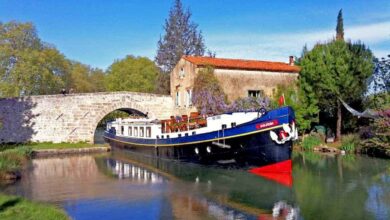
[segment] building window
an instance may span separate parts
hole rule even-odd
[[[264,91],[262,90],[248,90],[248,97],[264,97]]]
[[[192,91],[193,90],[189,89],[185,92],[187,92],[187,95],[186,106],[192,106]]]
[[[140,132],[140,137],[143,137],[144,135],[144,127],[140,127],[140,131],[139,134]]]
[[[183,66],[180,70],[179,74],[179,78],[182,79],[185,77],[184,67]]]
[[[124,135],[124,126],[121,126],[121,133],[119,134]]]
[[[132,136],[132,128],[133,127],[129,126],[128,131],[128,136]]]
[[[175,104],[178,108],[180,105],[180,94],[178,90],[176,93],[176,97]]]

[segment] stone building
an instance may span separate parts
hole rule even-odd
[[[220,84],[227,96],[229,101],[233,101],[239,98],[250,96],[256,97],[259,96],[272,96],[276,89],[277,85],[284,84],[289,84],[297,79],[300,68],[294,65],[294,59],[290,55],[289,63],[254,60],[230,59],[193,56],[183,56],[179,61],[171,73],[171,95],[174,101],[176,114],[187,114],[195,109],[192,105],[191,101],[192,95],[192,89],[194,84],[194,80],[198,72],[203,68],[210,66],[214,68],[214,73],[219,80]]]

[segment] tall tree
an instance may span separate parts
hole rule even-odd
[[[344,31],[343,22],[342,9],[340,9],[337,17],[336,35],[336,39],[339,40],[344,40]]]
[[[141,57],[128,56],[121,60],[115,61],[108,69],[105,82],[105,86],[108,91],[122,91],[145,92],[154,92],[157,78],[158,74],[158,69],[154,63],[154,62],[147,58]]]
[[[320,110],[327,113],[331,116],[337,119],[336,126],[336,138],[339,139],[341,134],[342,116],[340,98],[348,102],[352,102],[357,100],[361,100],[366,89],[366,81],[371,75],[373,70],[372,53],[364,44],[359,43],[353,43],[338,40],[323,44],[318,44],[302,58],[301,62],[302,70],[301,68],[300,80],[305,82],[313,88],[313,92],[318,100],[318,105]]]
[[[38,36],[35,27],[30,23],[9,22],[9,23],[0,24],[0,96],[4,97],[11,96],[33,95],[58,93],[64,86],[64,78],[69,68],[68,62],[62,54],[53,47],[43,43]]]
[[[165,35],[159,39],[157,53],[155,60],[163,74],[169,74],[183,55],[196,55],[200,56],[204,55],[205,47],[203,37],[201,31],[198,31],[198,25],[191,21],[191,13],[188,9],[184,10],[183,6],[180,0],[176,0],[173,6],[170,10],[168,19],[166,19],[164,27]],[[160,77],[165,80],[159,80],[159,84],[158,87],[163,87],[159,90],[165,91],[165,93],[169,93],[169,86],[166,88],[166,77]]]

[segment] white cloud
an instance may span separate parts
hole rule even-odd
[[[305,32],[282,33],[274,34],[250,33],[251,34],[239,33],[226,33],[212,34],[205,37],[207,40],[206,44],[211,49],[216,51],[218,57],[242,58],[249,59],[257,59],[279,61],[287,62],[289,55],[295,55],[299,56],[303,46],[306,44],[310,48],[319,41],[323,42],[332,39],[336,32],[332,29],[324,29],[324,30]],[[355,26],[345,29],[345,37],[354,41],[360,40],[370,47],[373,51],[375,55],[379,57],[384,55],[390,53],[390,21],[380,23],[365,25]]]

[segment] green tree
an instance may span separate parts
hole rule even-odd
[[[319,119],[318,116],[319,110],[317,104],[318,102],[314,93],[313,89],[310,84],[305,81],[301,79],[295,86],[294,84],[288,85],[279,85],[276,90],[273,97],[273,107],[277,107],[279,98],[284,95],[286,105],[290,106],[294,109],[296,118],[297,126],[300,132],[306,132],[310,130],[313,123],[317,123]]]
[[[188,10],[185,11],[180,0],[175,0],[175,2],[169,13],[169,17],[165,22],[164,28],[165,34],[158,42],[157,54],[155,58],[155,61],[161,70],[163,74],[169,74],[183,55],[195,55],[202,56],[205,51],[205,47],[203,37],[201,31],[198,31],[198,25],[191,21],[191,12]],[[161,76],[158,82],[158,92],[165,93],[169,93],[169,86],[167,87],[169,81],[169,77]]]
[[[318,101],[318,106],[320,110],[327,113],[333,118],[337,118],[336,127],[336,138],[339,139],[341,134],[342,116],[340,98],[350,103],[358,100],[362,100],[366,87],[366,82],[373,71],[372,53],[364,44],[358,43],[345,42],[342,40],[335,40],[325,44],[318,44],[301,59],[301,67],[300,82],[310,86]]]
[[[73,61],[72,63],[71,61],[70,75],[67,79],[67,90],[77,93],[94,92],[98,92],[105,91],[104,80],[105,75],[102,70],[93,68],[87,65],[77,62]]]
[[[122,91],[145,92],[151,92],[155,91],[156,80],[159,72],[154,62],[149,59],[145,57],[140,57],[128,56],[121,60],[115,61],[108,69],[105,81],[105,86],[108,91]]]
[[[64,82],[64,78],[69,68],[68,62],[62,54],[53,47],[41,42],[38,36],[35,27],[30,23],[8,22],[10,23],[0,24],[0,97],[48,94],[58,93],[65,86]]]
[[[336,39],[339,40],[344,40],[344,31],[343,22],[342,9],[340,9],[337,17],[336,35]]]

